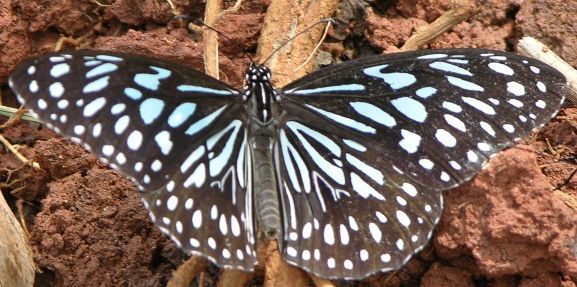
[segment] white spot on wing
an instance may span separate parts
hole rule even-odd
[[[407,130],[403,129],[401,129],[401,134],[403,138],[399,143],[400,146],[409,153],[415,153],[418,149],[420,145],[421,137],[419,135]]]
[[[420,102],[412,98],[406,97],[403,97],[391,100],[391,104],[400,112],[410,119],[421,123],[425,122],[426,118],[427,118],[428,114],[424,105]]]

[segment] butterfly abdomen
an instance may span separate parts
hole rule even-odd
[[[281,232],[281,224],[278,187],[273,160],[273,139],[265,135],[257,135],[251,143],[251,149],[253,160],[253,178],[253,192],[255,200],[256,214],[263,232],[269,239]]]

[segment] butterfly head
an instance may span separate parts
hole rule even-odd
[[[270,69],[268,67],[260,65],[250,65],[252,66],[248,68],[246,72],[246,80],[249,85],[249,86],[253,86],[259,83],[270,83],[271,73]]]
[[[252,99],[252,104],[254,113],[259,120],[264,123],[269,121],[271,119],[272,111],[272,103],[276,93],[270,81],[271,77],[271,72],[268,67],[260,65],[252,65],[247,70],[245,78],[246,80],[246,85],[243,94],[245,100]]]

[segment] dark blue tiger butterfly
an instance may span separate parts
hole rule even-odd
[[[455,187],[474,176],[491,156],[547,122],[558,112],[566,94],[566,80],[561,74],[542,62],[510,53],[477,49],[456,49],[400,53],[359,59],[322,69],[278,89],[272,88],[270,71],[264,65],[248,68],[244,90],[239,90],[199,72],[167,62],[135,55],[93,51],[48,54],[24,62],[15,69],[8,82],[21,102],[52,129],[100,156],[102,161],[128,176],[136,183],[153,222],[181,248],[191,254],[203,256],[222,267],[250,271],[256,263],[256,243],[260,232],[277,238],[285,261],[322,277],[356,279],[378,272],[398,269],[427,244],[443,209],[442,191]]]

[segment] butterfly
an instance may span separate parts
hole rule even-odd
[[[442,191],[453,188],[472,178],[486,163],[491,156],[548,122],[560,109],[566,95],[566,81],[563,75],[540,61],[510,53],[481,49],[450,49],[398,53],[363,58],[323,68],[278,89],[272,87],[270,70],[265,66],[251,65],[246,73],[246,85],[242,90],[180,65],[142,56],[98,51],[79,51],[47,54],[24,61],[11,74],[9,84],[21,102],[50,128],[97,155],[105,163],[126,175],[136,184],[152,220],[177,246],[190,254],[202,256],[224,268],[252,271],[257,261],[256,244],[265,238],[277,238],[284,260],[318,276],[328,278],[361,279],[371,274],[398,269],[427,244],[443,210]]]

